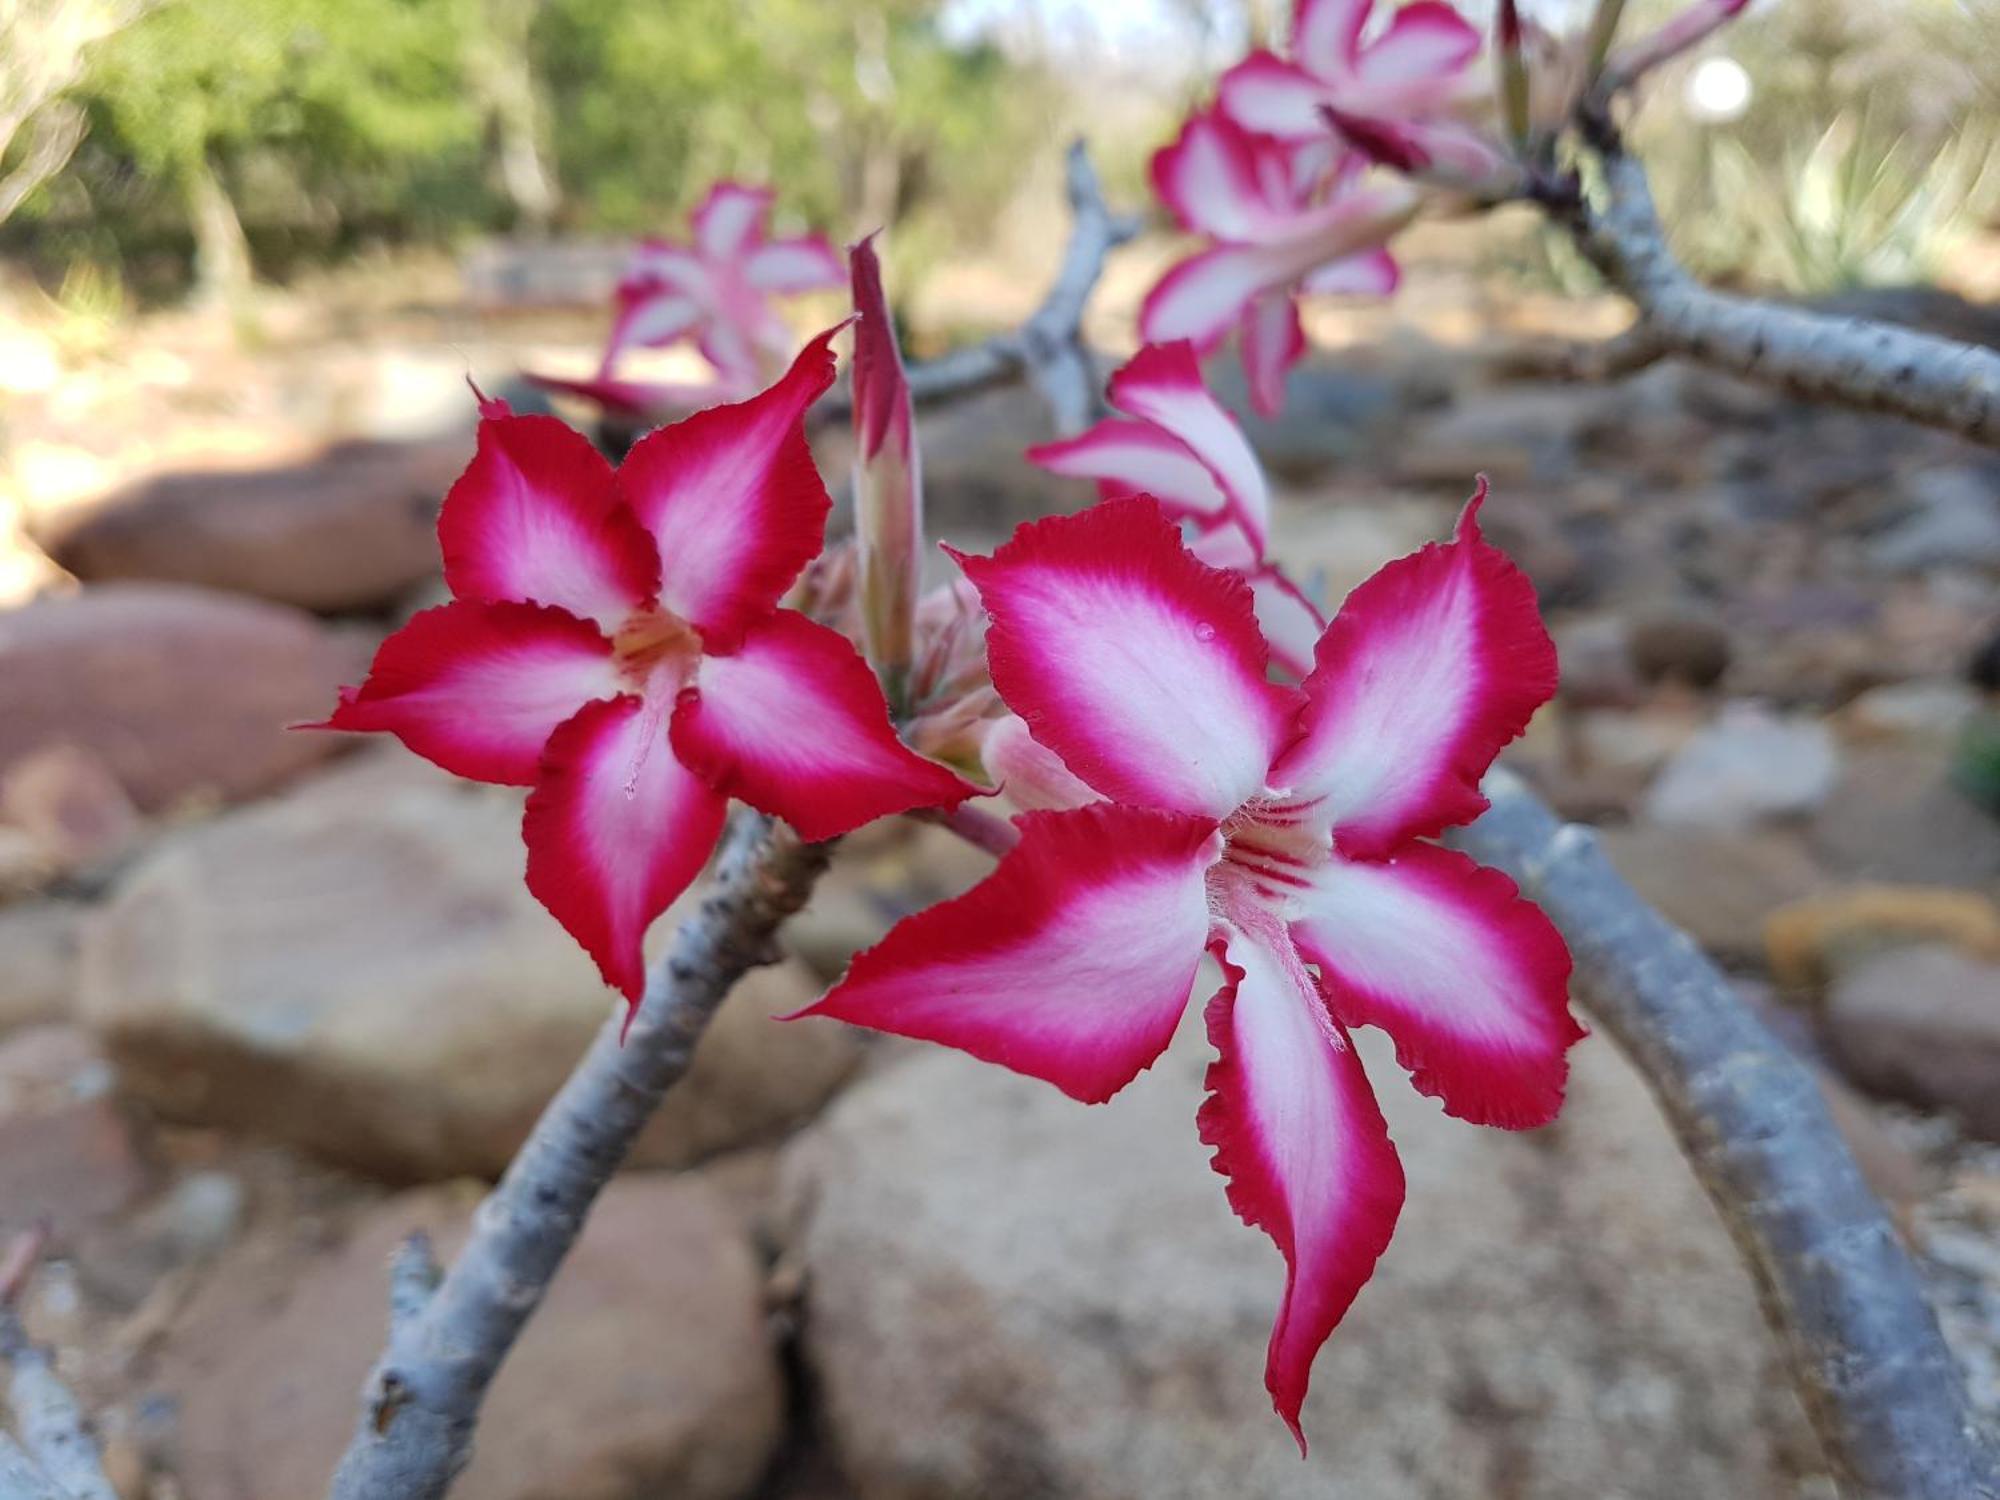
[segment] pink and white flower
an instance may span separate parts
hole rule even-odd
[[[380,647],[366,682],[348,690],[322,728],[389,732],[439,766],[475,780],[532,787],[523,822],[528,886],[635,1007],[645,983],[641,943],[648,925],[696,877],[717,839],[731,795],[790,823],[806,839],[825,839],[892,812],[958,802],[978,789],[898,741],[874,676],[846,638],[777,602],[821,547],[830,501],[804,439],[802,413],[833,381],[832,329],[811,342],[777,383],[748,401],[709,409],[644,437],[616,470],[579,434],[549,416],[514,416],[502,402],[483,402],[477,454],[445,498],[438,527],[451,603],[421,612]]]
[[[1141,337],[1150,344],[1188,340],[1205,355],[1235,329],[1254,406],[1267,417],[1282,410],[1284,375],[1306,350],[1297,302],[1303,294],[1388,295],[1398,284],[1398,269],[1385,243],[1415,215],[1420,198],[1407,182],[1363,182],[1364,158],[1335,148],[1324,120],[1312,140],[1296,145],[1254,134],[1218,110],[1192,115],[1176,140],[1152,159],[1155,190],[1184,227],[1215,242],[1172,267],[1146,297],[1140,316]]]
[[[1096,480],[1103,500],[1147,493],[1198,532],[1192,548],[1204,561],[1242,574],[1251,582],[1259,621],[1281,667],[1298,678],[1310,670],[1312,650],[1326,622],[1308,596],[1267,559],[1272,505],[1264,473],[1238,422],[1205,386],[1192,344],[1181,342],[1143,347],[1108,383],[1110,404],[1127,415],[1104,419],[1078,437],[1030,448],[1026,458],[1051,472]]]
[[[1227,982],[1207,1007],[1208,1034],[1218,1053],[1197,1123],[1238,1214],[1273,1237],[1287,1264],[1286,1288],[1268,1351],[1267,1385],[1296,1437],[1312,1360],[1387,1246],[1404,1192],[1402,1171],[1347,1031],[1357,1024],[1383,1027],[1416,1085],[1465,1120],[1517,1128],[1543,1124],[1559,1110],[1576,1024],[1565,1007],[1569,957],[1555,930],[1504,876],[1426,840],[1481,811],[1480,776],[1555,688],[1555,657],[1526,578],[1479,534],[1476,496],[1452,540],[1391,564],[1353,592],[1319,642],[1314,669],[1298,689],[1271,682],[1246,583],[1195,558],[1155,500],[1132,496],[1024,527],[990,558],[960,557],[988,612],[992,680],[1018,719],[994,728],[991,746],[1024,792],[1018,844],[979,887],[901,923],[808,1012],[946,1044],[1050,1082],[1086,1103],[1108,1099],[1162,1053],[1188,1001],[1204,947],[1222,961]]]
[[[614,320],[596,376],[584,380],[535,376],[544,388],[589,399],[613,412],[647,421],[746,397],[762,388],[793,356],[797,341],[769,303],[773,296],[841,286],[846,276],[841,260],[820,235],[770,240],[766,228],[773,195],[770,190],[726,181],[716,183],[692,216],[692,240],[685,245],[658,237],[641,241],[614,293]],[[692,336],[717,374],[711,385],[624,380],[613,374],[622,356],[631,349],[664,347]]]
[[[1417,0],[1400,8],[1370,37],[1374,0],[1296,0],[1288,61],[1268,52],[1256,52],[1225,74],[1219,87],[1222,106],[1229,116],[1248,129],[1285,140],[1306,141],[1325,134],[1323,108],[1330,106],[1350,114],[1391,122],[1442,118],[1480,87],[1469,71],[1482,46],[1480,33],[1444,0]]]
[[[858,553],[862,644],[892,700],[905,697],[913,658],[923,521],[920,456],[915,442],[911,398],[871,236],[850,249],[850,264],[857,323],[852,370],[855,445],[855,528]]]

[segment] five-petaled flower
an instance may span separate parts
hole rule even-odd
[[[796,341],[770,305],[770,296],[843,285],[846,269],[827,241],[816,235],[774,240],[766,237],[771,191],[720,181],[692,215],[692,242],[686,246],[655,237],[640,243],[616,291],[616,313],[602,361],[605,377],[627,349],[666,346],[692,334],[718,374],[719,394],[730,400],[758,390],[793,354]]]
[[[1149,493],[1171,514],[1197,528],[1192,550],[1205,561],[1242,574],[1251,583],[1257,616],[1278,665],[1296,678],[1310,671],[1313,649],[1325,623],[1313,601],[1267,557],[1272,504],[1264,473],[1239,424],[1205,386],[1192,345],[1183,342],[1146,346],[1111,377],[1108,389],[1111,405],[1129,415],[1104,419],[1079,436],[1030,448],[1026,457],[1052,472],[1097,480],[1101,499]]]
[[[1185,1009],[1205,946],[1221,960],[1226,982],[1206,1011],[1215,1060],[1197,1123],[1237,1212],[1276,1240],[1289,1271],[1268,1354],[1266,1382],[1296,1437],[1312,1360],[1387,1246],[1404,1192],[1403,1174],[1346,1029],[1368,1023],[1388,1031],[1416,1086],[1468,1121],[1520,1128],[1547,1122],[1561,1105],[1568,1046],[1582,1034],[1565,1006],[1569,959],[1558,933],[1505,877],[1427,839],[1483,810],[1479,778],[1555,687],[1555,657],[1526,578],[1479,534],[1476,495],[1452,540],[1388,565],[1351,594],[1319,642],[1314,670],[1298,689],[1271,682],[1246,583],[1195,558],[1155,500],[1138,495],[1024,527],[990,558],[960,558],[989,611],[992,680],[1044,756],[1052,800],[1086,803],[1019,816],[1020,843],[967,895],[904,920],[808,1012],[943,1043],[1051,1082],[1084,1102],[1108,1099],[1162,1053]]]
[[[1240,352],[1253,403],[1268,418],[1282,409],[1285,374],[1306,350],[1297,299],[1305,294],[1389,294],[1398,286],[1398,268],[1383,244],[1415,215],[1421,197],[1407,182],[1364,182],[1365,157],[1339,147],[1321,120],[1313,138],[1294,143],[1251,132],[1218,109],[1193,114],[1175,141],[1156,154],[1151,167],[1155,190],[1183,227],[1216,242],[1172,266],[1146,297],[1140,316],[1141,337],[1152,344],[1188,339],[1204,354],[1238,329]]]
[[[789,822],[806,839],[825,839],[892,812],[960,801],[977,789],[899,742],[874,676],[846,638],[777,602],[820,548],[830,501],[803,436],[802,413],[833,382],[832,330],[813,340],[776,384],[747,402],[712,408],[642,438],[616,471],[582,436],[550,417],[512,415],[502,402],[483,402],[477,455],[448,494],[438,521],[445,576],[455,601],[420,613],[381,646],[365,684],[348,690],[322,728],[388,731],[443,768],[476,780],[533,786],[524,817],[528,886],[635,1006],[643,989],[645,928],[693,880],[713,848],[731,795]]]

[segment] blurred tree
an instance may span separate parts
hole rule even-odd
[[[137,167],[182,201],[195,238],[198,290],[210,297],[233,301],[249,282],[249,254],[233,185],[268,157],[288,164],[293,185],[307,196],[338,183],[380,193],[391,184],[375,174],[477,148],[481,114],[463,84],[462,0],[167,0],[145,18],[99,49],[85,85],[102,120]]]
[[[64,167],[85,132],[85,111],[65,95],[83,74],[87,47],[128,25],[141,13],[146,0],[0,0],[0,129],[0,222],[4,222],[36,188]]]

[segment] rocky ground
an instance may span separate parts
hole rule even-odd
[[[9,414],[17,538],[0,623],[0,1235],[47,1222],[54,1244],[26,1313],[97,1410],[125,1500],[265,1500],[318,1492],[382,1329],[388,1251],[414,1225],[447,1246],[607,1007],[590,967],[521,888],[517,794],[458,785],[399,750],[298,733],[401,615],[436,593],[429,517],[471,442],[455,387],[479,325],[442,320],[419,343],[334,342],[319,370],[355,402],[299,421],[300,345],[216,365],[172,340],[17,389]],[[468,1494],[483,1500],[899,1500],[1350,1495],[1375,1500],[1830,1496],[1737,1258],[1633,1071],[1602,1038],[1579,1047],[1571,1106],[1550,1130],[1513,1137],[1447,1122],[1368,1044],[1412,1186],[1402,1232],[1317,1370],[1306,1467],[1264,1402],[1259,1368],[1281,1268],[1229,1215],[1192,1128],[1204,1045],[1189,1034],[1126,1097],[1097,1111],[958,1056],[869,1042],[829,1024],[775,1025],[896,917],[976,880],[984,861],[938,831],[895,827],[855,838],[778,965],[744,985],[612,1193],[494,1393]],[[1380,562],[1445,532],[1477,469],[1494,481],[1489,527],[1535,577],[1563,652],[1564,688],[1513,758],[1567,814],[1597,824],[1619,868],[1738,977],[1746,998],[1821,1068],[1829,1103],[1920,1260],[1978,1405],[2000,1422],[2000,717],[2000,466],[1976,451],[1889,423],[1807,412],[1713,376],[1664,367],[1600,389],[1540,379],[1498,339],[1452,346],[1405,331],[1303,375],[1286,422],[1252,429],[1283,490],[1278,535],[1292,564],[1333,600]],[[969,547],[1083,498],[1014,459],[1043,429],[1032,400],[1008,392],[924,420],[933,525]]]

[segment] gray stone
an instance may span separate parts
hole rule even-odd
[[[1932,469],[1911,476],[1906,485],[1916,509],[1872,540],[1867,551],[1871,561],[1884,571],[1911,572],[1939,566],[1992,566],[2000,563],[2000,487],[1989,472],[1966,469]]]
[[[1969,1129],[1989,1140],[2000,1141],[2000,965],[1978,960],[1952,947],[1908,947],[1881,953],[1840,975],[1827,998],[1826,1029],[1845,1072],[1864,1088],[1958,1115]]]
[[[1600,1039],[1577,1048],[1570,1106],[1557,1127],[1521,1136],[1451,1122],[1407,1087],[1372,1036],[1363,1047],[1409,1175],[1410,1195],[1396,1240],[1318,1361],[1304,1422],[1315,1449],[1305,1465],[1269,1405],[1262,1379],[1265,1343],[1283,1279],[1276,1251],[1231,1215],[1193,1127],[1204,1051],[1187,1032],[1165,1060],[1104,1109],[1085,1110],[1044,1085],[942,1051],[905,1062],[857,1086],[791,1152],[785,1168],[807,1288],[806,1342],[836,1452],[862,1500],[1073,1494],[1099,1500],[1290,1500],[1343,1494],[1375,1500],[1504,1495],[1513,1500],[1678,1500],[1688,1494],[1783,1497],[1810,1451],[1745,1270],[1633,1071]]]
[[[781,1390],[776,1362],[765,1335],[759,1270],[732,1213],[698,1182],[649,1174],[621,1179],[605,1191],[542,1307],[505,1363],[485,1404],[472,1462],[458,1489],[481,1500],[732,1500],[750,1492],[769,1463],[779,1432]],[[249,1243],[219,1263],[169,1341],[157,1385],[178,1406],[178,1478],[198,1500],[260,1500],[320,1494],[353,1428],[358,1390],[384,1336],[388,1261],[406,1233],[424,1228],[447,1259],[462,1242],[473,1203],[465,1194],[431,1190],[397,1197],[370,1213],[337,1251],[303,1259]]]
[[[1941,748],[1853,747],[1845,753],[1838,783],[1811,820],[1808,832],[1821,862],[1836,873],[1875,881],[1948,885],[1981,885],[2000,876],[2000,823],[1951,784],[1948,762]]]
[[[1607,856],[1647,903],[1684,930],[1712,955],[1729,961],[1749,962],[1761,959],[1764,951],[1764,922],[1769,913],[1820,890],[1828,881],[1796,835],[1774,830],[1749,832],[1691,827],[1636,825],[1605,830],[1600,837]]]
[[[81,1011],[118,1061],[123,1087],[169,1119],[250,1131],[395,1181],[498,1173],[614,1004],[590,961],[523,887],[518,795],[505,791],[367,782],[242,810],[163,840],[119,885],[85,938]],[[806,1003],[817,986],[796,963],[752,972],[715,1019],[689,1076],[675,1089],[640,1142],[635,1164],[680,1165],[729,1146],[780,1134],[816,1109],[853,1066],[858,1040],[842,1028],[775,1025],[770,1016]],[[663,937],[686,903],[655,926]]]
[[[1780,718],[1751,703],[1726,706],[1715,722],[1695,736],[1664,768],[1646,795],[1645,814],[1658,823],[1741,829],[1768,818],[1808,813],[1826,800],[1839,772],[1839,755],[1834,739],[1822,723],[1802,718]]]
[[[0,1035],[34,1023],[68,1018],[76,991],[82,908],[68,902],[41,900],[0,906]]]

